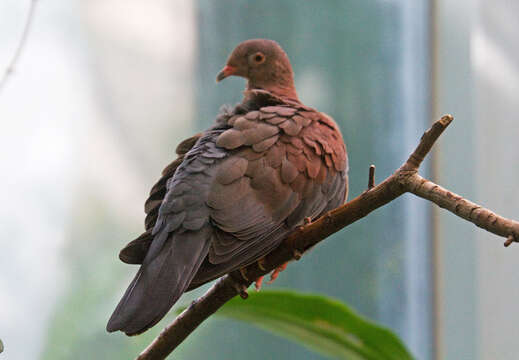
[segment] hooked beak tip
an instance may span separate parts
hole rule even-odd
[[[223,72],[222,70],[220,73],[219,72],[216,78],[216,81],[217,83],[224,79],[226,77],[224,73]]]
[[[236,68],[232,66],[226,65],[218,74],[216,78],[216,81],[217,83],[229,76],[233,75],[234,71],[235,73]]]

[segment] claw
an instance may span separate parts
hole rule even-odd
[[[271,275],[271,277],[267,284],[271,284],[276,280],[279,275],[279,273],[285,270],[287,266],[288,263],[286,263],[282,265],[275,269]]]
[[[234,282],[233,285],[236,290],[242,299],[247,299],[248,297],[247,287],[243,284],[236,282]]]
[[[295,249],[293,251],[293,257],[296,261],[301,259],[302,255],[302,254],[299,250]]]
[[[245,281],[249,281],[248,276],[247,278],[245,268],[240,268],[239,271],[242,277]]]
[[[256,291],[260,291],[261,289],[264,278],[264,276],[261,276],[257,279],[256,279],[255,283],[255,287]]]
[[[262,270],[264,271],[267,269],[264,266],[266,259],[265,261],[265,257],[263,257],[257,260],[258,267]]]

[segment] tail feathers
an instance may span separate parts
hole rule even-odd
[[[187,231],[183,233],[165,234],[158,234],[158,236],[169,236],[162,248],[153,259],[147,259],[152,254],[148,254],[144,262],[113,313],[107,325],[107,331],[111,332],[120,330],[129,335],[135,335],[140,334],[159,322],[185,291],[207,254],[209,249],[211,234],[211,227],[207,226],[197,231]]]
[[[129,243],[120,251],[119,256],[120,260],[128,264],[142,264],[152,242],[153,238],[152,233],[151,235],[151,229],[144,233],[134,240]]]
[[[230,272],[250,264],[269,253],[280,244],[290,230],[284,226],[283,226],[269,234],[267,239],[259,237],[255,242],[250,242],[251,247],[243,247],[241,251],[235,254],[232,259],[219,264],[214,264],[206,259],[202,264],[186,289],[187,292]],[[215,240],[211,243],[215,246]],[[210,253],[207,259],[211,258]],[[216,231],[213,235],[217,235]]]

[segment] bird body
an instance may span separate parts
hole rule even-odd
[[[274,41],[259,39],[242,43],[233,52],[219,78],[235,75],[246,77],[249,81],[243,102],[232,108],[224,108],[210,129],[183,142],[177,148],[178,158],[163,171],[163,176],[153,188],[145,205],[146,219],[146,232],[126,246],[120,253],[121,261],[142,265],[108,322],[107,331],[121,330],[130,335],[141,333],[157,323],[167,312],[184,292],[258,260],[277,247],[284,238],[307,218],[313,219],[343,203],[347,195],[347,155],[340,131],[334,121],[328,116],[302,104],[297,98],[288,57]]]

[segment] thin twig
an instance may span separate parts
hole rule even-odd
[[[371,190],[375,185],[375,165],[370,165],[369,169],[368,184],[368,190]]]
[[[414,174],[405,180],[407,182],[406,187],[407,191],[432,202],[462,218],[494,234],[507,238],[506,243],[512,243],[515,239],[519,239],[519,222],[505,218],[497,214],[490,210],[468,200],[424,178],[417,174]]]
[[[29,32],[33,21],[37,0],[31,0],[29,10],[24,27],[23,31],[21,36],[17,47],[0,81],[0,93],[2,92],[8,80],[15,70],[16,65],[21,55],[27,41]]]
[[[366,216],[376,209],[390,202],[405,193],[409,192],[431,201],[461,217],[491,232],[508,238],[507,243],[519,238],[519,223],[502,217],[480,206],[462,198],[419,176],[417,172],[421,163],[437,139],[452,121],[452,116],[446,115],[436,122],[423,135],[418,146],[405,163],[394,173],[379,184],[340,207],[329,212],[315,221],[302,226],[290,234],[281,245],[262,259],[239,271],[235,271],[218,280],[206,293],[178,316],[172,324],[168,325],[154,341],[139,355],[138,360],[163,359],[169,354],[206,319],[232,298],[240,293],[252,283],[255,279],[268,273],[286,262],[299,258],[306,250],[337,231]]]

